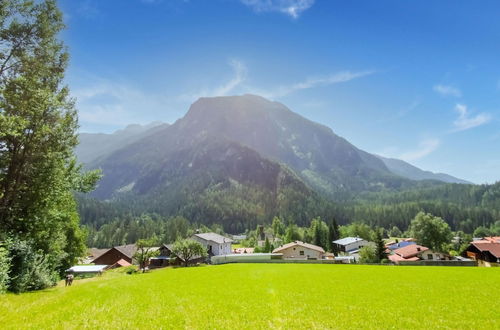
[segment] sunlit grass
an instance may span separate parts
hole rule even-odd
[[[148,274],[128,275],[113,272],[98,278],[75,281],[72,287],[61,286],[40,292],[17,295],[9,294],[0,297],[0,323],[3,328],[139,328],[356,328],[412,328],[489,329],[498,328],[500,321],[500,268],[436,267],[414,267],[302,264],[230,264],[226,265],[156,270]]]

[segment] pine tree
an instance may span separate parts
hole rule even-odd
[[[375,243],[376,247],[375,251],[378,262],[379,262],[384,259],[388,259],[387,258],[386,248],[383,239],[382,233],[382,229],[380,228],[375,231]]]

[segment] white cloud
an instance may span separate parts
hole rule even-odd
[[[488,123],[492,118],[490,114],[485,113],[481,113],[475,116],[471,117],[469,113],[466,105],[462,104],[456,104],[455,109],[458,112],[459,116],[453,123],[456,131],[461,131],[469,129]]]
[[[241,0],[242,3],[247,6],[252,8],[256,12],[277,12],[285,14],[295,19],[299,17],[304,11],[308,9],[314,5],[315,0]]]
[[[235,92],[256,94],[270,99],[274,99],[286,96],[297,91],[346,82],[372,74],[376,71],[363,71],[359,72],[343,71],[326,76],[312,77],[308,78],[303,81],[289,85],[283,85],[273,88],[262,89],[253,87],[248,85],[243,85],[246,81],[248,70],[246,66],[242,61],[232,59],[229,63],[233,71],[233,77],[228,81],[214,88],[205,88],[195,92],[186,93],[179,96],[179,100],[192,102],[201,97],[226,96],[233,94],[237,94]]]
[[[221,85],[214,88],[207,88],[200,90],[196,92],[186,93],[179,96],[180,100],[188,101],[192,102],[196,100],[201,97],[226,96],[233,92],[238,87],[246,80],[247,72],[247,68],[245,64],[241,61],[233,59],[229,63],[233,71],[233,76],[230,80],[226,82]]]
[[[450,96],[457,97],[461,97],[462,93],[461,92],[458,88],[452,87],[454,86],[444,85],[438,84],[433,87],[433,90],[443,96]]]
[[[418,146],[415,150],[408,151],[403,153],[396,157],[405,161],[414,161],[425,157],[433,152],[438,148],[440,144],[440,140],[435,138],[430,138],[421,141]]]
[[[370,75],[374,73],[374,71],[351,72],[352,71],[342,71],[327,76],[313,77],[308,78],[304,81],[289,85],[285,85],[277,87],[273,90],[267,91],[263,91],[255,90],[251,92],[264,96],[268,98],[277,98],[285,96],[293,93],[297,91],[335,84],[346,82],[359,78]]]

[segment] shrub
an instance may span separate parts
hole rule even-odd
[[[360,259],[360,263],[378,263],[379,261],[377,257],[375,248],[371,246],[363,246],[359,251]]]
[[[128,266],[124,268],[124,272],[130,275],[136,274],[138,271],[136,267],[132,265],[133,266]]]
[[[387,259],[382,259],[381,262],[381,264],[390,264],[391,262],[391,260]]]
[[[58,279],[58,275],[50,268],[50,264],[45,255],[37,251],[34,251],[27,241],[13,241],[8,244],[8,249],[10,260],[10,277],[9,290],[18,293],[34,290],[43,289],[55,285]]]
[[[5,247],[1,246],[0,247],[0,294],[3,293],[7,290],[9,282],[9,278],[10,260],[8,253],[8,251]]]

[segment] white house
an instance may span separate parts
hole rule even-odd
[[[214,233],[202,233],[198,234],[193,234],[192,239],[197,241],[207,248],[207,253],[208,251],[209,256],[226,255],[232,253],[231,244],[233,240],[218,234]]]
[[[338,247],[339,251],[348,253],[359,250],[362,246],[372,245],[373,243],[358,237],[346,237],[332,242]]]
[[[283,253],[283,259],[302,260],[307,260],[314,259],[321,260],[325,252],[323,248],[315,245],[306,243],[299,241],[295,241],[279,247],[273,250],[273,254],[279,253]]]

